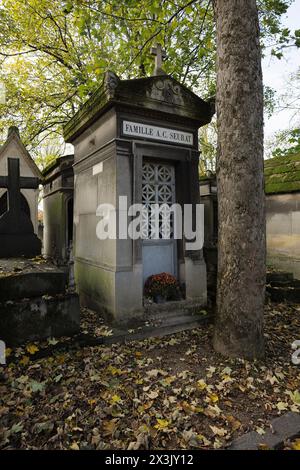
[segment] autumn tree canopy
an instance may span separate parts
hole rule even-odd
[[[26,144],[33,150],[49,137],[60,136],[62,126],[101,83],[105,71],[113,70],[123,78],[130,78],[148,75],[152,72],[153,59],[148,51],[154,42],[161,42],[167,51],[167,57],[164,67],[166,72],[200,92],[204,98],[215,94],[215,27],[211,0],[178,0],[174,2],[169,0],[126,0],[122,1],[78,0],[73,1],[53,0],[2,0],[0,4],[0,80],[6,87],[6,105],[0,105],[0,137],[4,138],[7,127],[12,123],[20,127]],[[293,32],[281,26],[281,18],[293,0],[258,0],[261,34],[261,42],[265,52],[276,55],[280,58],[286,46],[300,43],[299,31]]]

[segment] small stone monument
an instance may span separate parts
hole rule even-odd
[[[20,188],[29,188],[34,189],[38,188],[39,182],[39,178],[20,177],[20,163],[18,158],[8,158],[8,176],[0,176],[0,188],[7,188],[8,194],[8,209],[0,218],[0,257],[12,257],[23,256],[32,257],[41,254],[41,242],[38,237],[34,233],[33,226],[30,218],[26,212],[21,209],[21,195]]]
[[[15,126],[11,126],[8,131],[8,135],[6,140],[0,148],[0,217],[1,223],[0,235],[1,239],[0,246],[0,257],[12,257],[21,255],[30,257],[41,253],[41,244],[36,236],[38,233],[38,212],[39,182],[43,179],[40,171],[21,140],[18,128]]]

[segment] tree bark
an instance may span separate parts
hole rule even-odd
[[[216,100],[218,131],[217,179],[218,189],[218,208],[219,220],[217,312],[213,342],[215,350],[227,356],[251,359],[264,357],[263,324],[263,315],[265,292],[265,206],[263,160],[263,92],[259,38],[258,14],[255,0],[214,0],[217,32],[217,96]]]

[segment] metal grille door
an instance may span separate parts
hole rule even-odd
[[[155,239],[172,238],[174,231],[174,217],[170,210],[170,208],[175,201],[175,174],[173,166],[159,163],[143,163],[142,192],[142,202],[145,209],[143,220],[143,225],[142,229],[144,239]],[[154,213],[154,208],[158,209],[158,213]]]
[[[173,165],[160,163],[146,162],[143,164],[142,185],[142,201],[144,209],[143,214],[142,232],[143,240],[143,266],[144,280],[152,274],[167,272],[176,275],[176,242],[174,239],[174,213],[170,210],[175,201],[175,170]]]

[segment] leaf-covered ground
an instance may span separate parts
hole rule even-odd
[[[253,429],[263,434],[271,419],[287,411],[300,412],[300,367],[291,363],[292,342],[300,338],[300,307],[271,304],[266,307],[266,361],[253,363],[241,360],[227,360],[214,352],[211,345],[212,326],[204,326],[195,330],[166,337],[133,342],[123,345],[103,346],[67,349],[41,359],[34,359],[34,353],[44,345],[35,343],[11,352],[18,358],[1,372],[0,399],[0,448],[53,449],[149,449],[224,448],[236,437]],[[105,326],[95,324],[95,315],[85,312],[83,328],[93,325],[105,334]],[[286,448],[300,446],[297,440]]]

